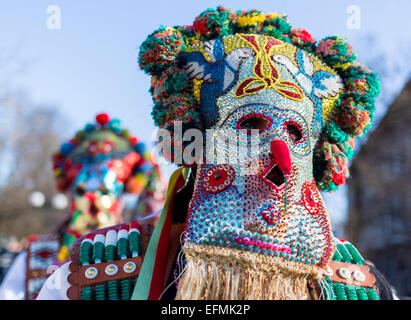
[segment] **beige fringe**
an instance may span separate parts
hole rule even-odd
[[[321,273],[319,269],[285,261],[279,258],[265,257],[260,255],[227,248],[220,248],[190,244],[186,244],[184,250],[187,263],[184,273],[179,283],[176,299],[182,300],[294,300],[309,299],[307,288],[307,279],[318,278]]]

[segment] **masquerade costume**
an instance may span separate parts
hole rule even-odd
[[[83,130],[77,132],[75,137],[62,145],[60,151],[53,156],[53,165],[58,191],[68,193],[70,197],[70,214],[60,226],[52,234],[39,236],[33,235],[29,237],[29,244],[27,248],[16,260],[16,268],[9,270],[9,280],[2,284],[2,298],[20,298],[8,284],[12,280],[16,282],[24,282],[26,299],[35,299],[48,276],[68,258],[70,244],[83,235],[100,228],[110,227],[122,222],[123,202],[123,192],[132,193],[140,197],[144,194],[146,206],[140,206],[140,210],[148,210],[137,214],[144,216],[151,213],[152,205],[163,204],[162,196],[158,197],[158,193],[162,193],[163,187],[159,170],[157,165],[145,150],[145,145],[135,137],[130,136],[127,130],[122,129],[119,120],[115,119],[110,120],[107,114],[98,114],[96,118],[96,124],[87,124]]]
[[[162,27],[151,34],[142,44],[139,56],[140,67],[151,76],[151,91],[154,103],[152,114],[156,125],[171,134],[162,136],[160,146],[165,157],[181,166],[170,178],[166,203],[142,260],[135,259],[130,238],[135,228],[131,225],[118,226],[109,237],[116,241],[110,242],[105,233],[105,250],[118,251],[106,261],[93,257],[101,240],[98,233],[91,234],[76,247],[65,275],[69,278],[68,298],[77,299],[322,299],[355,300],[386,298],[378,288],[378,279],[352,244],[334,237],[325,205],[319,191],[335,191],[348,177],[348,160],[352,156],[355,138],[362,136],[370,126],[374,111],[374,99],[379,94],[380,84],[375,74],[357,62],[352,49],[343,38],[330,37],[318,42],[305,30],[291,27],[283,14],[268,14],[255,10],[235,12],[219,7],[215,10],[208,9],[195,19],[192,26]],[[189,140],[181,138],[191,129],[200,129],[201,151],[199,156]],[[128,259],[132,259],[133,272],[126,274]],[[130,282],[122,289],[121,282],[137,278],[136,283]],[[194,157],[185,157],[187,148]],[[106,291],[98,289],[104,284]],[[115,271],[110,275],[107,268]]]

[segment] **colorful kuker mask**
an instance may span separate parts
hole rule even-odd
[[[116,119],[110,120],[106,114],[99,114],[96,118],[96,124],[87,124],[84,130],[77,132],[76,136],[68,142],[63,144],[59,153],[54,156],[54,166],[57,188],[61,191],[69,191],[71,199],[71,218],[63,237],[63,245],[66,247],[76,239],[83,235],[100,228],[108,227],[122,222],[122,215],[123,205],[122,196],[123,192],[139,194],[143,191],[149,179],[154,173],[158,169],[150,157],[149,153],[145,152],[145,145],[135,137],[130,136],[127,130],[123,130],[120,126],[120,121]]]
[[[320,279],[336,247],[325,205],[318,191],[336,190],[348,177],[348,161],[352,152],[354,138],[361,136],[370,125],[374,108],[374,99],[379,91],[379,82],[375,75],[356,62],[350,46],[342,38],[330,37],[317,43],[304,29],[291,29],[284,15],[274,14],[266,15],[259,11],[231,12],[223,8],[203,12],[190,27],[161,28],[150,35],[141,47],[140,66],[152,76],[152,91],[155,104],[153,114],[156,125],[172,131],[174,121],[183,121],[183,128],[215,129],[215,137],[227,143],[219,147],[216,159],[198,165],[194,191],[189,207],[183,246],[187,265],[178,286],[177,299],[210,299],[303,299],[307,298],[307,279]],[[257,151],[242,157],[241,149],[248,150],[251,146],[258,147]],[[239,152],[234,162],[231,146],[237,142]],[[253,162],[258,164],[252,172],[246,170]],[[231,132],[236,132],[238,140],[232,140]]]

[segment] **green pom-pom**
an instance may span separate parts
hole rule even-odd
[[[147,73],[153,75],[158,74],[175,62],[178,55],[184,47],[184,38],[179,31],[173,28],[160,27],[160,28],[147,37],[147,38],[140,47],[139,62],[140,67]]]
[[[215,38],[220,37],[226,36],[232,33],[231,19],[230,18],[234,15],[231,11],[224,8],[221,6],[216,9],[208,9],[195,18],[193,25],[195,31],[207,40]]]
[[[349,138],[349,137],[341,128],[338,124],[334,122],[330,122],[325,129],[325,133],[329,139],[330,142],[334,143],[338,143],[342,144],[346,142]]]
[[[342,69],[346,69],[346,64],[353,63],[356,59],[356,57],[352,50],[352,48],[349,44],[346,39],[339,37],[335,36],[331,36],[324,39],[319,42],[317,46],[316,53],[324,61],[332,67],[338,70]]]
[[[235,13],[237,14],[235,28],[235,33],[246,33],[250,34],[251,33],[258,34],[262,31],[264,27],[264,23],[266,20],[266,16],[262,11],[256,10],[250,10],[246,11],[239,11]]]

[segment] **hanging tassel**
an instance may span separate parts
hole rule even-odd
[[[307,280],[321,278],[321,271],[315,267],[304,266],[293,262],[289,262],[279,258],[266,257],[256,254],[225,248],[197,245],[186,243],[184,250],[186,256],[187,264],[183,275],[178,285],[176,300],[295,300],[305,300],[310,298],[307,289]]]

